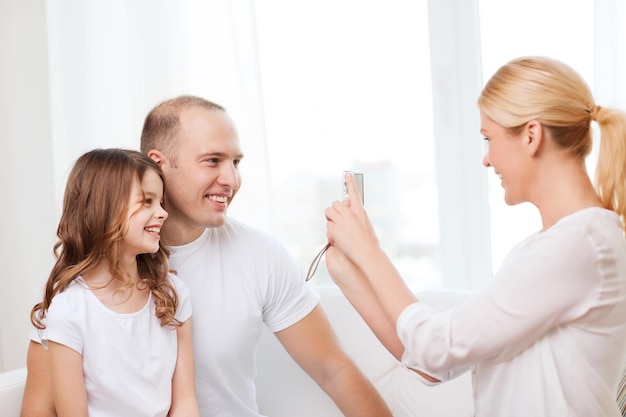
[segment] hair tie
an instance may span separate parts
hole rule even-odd
[[[596,120],[597,115],[601,108],[601,106],[594,105],[590,111],[589,110],[591,120]]]

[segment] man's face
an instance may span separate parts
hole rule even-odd
[[[165,206],[169,214],[167,225],[164,229],[168,244],[177,245],[187,243],[198,237],[206,227],[218,227],[224,224],[229,206],[241,184],[241,180],[238,165],[243,157],[237,132],[232,121],[228,115],[221,111],[209,110],[199,107],[193,107],[182,112],[180,116],[181,125],[178,134],[178,143],[174,151],[175,163],[162,156],[161,166],[164,172],[166,181]]]

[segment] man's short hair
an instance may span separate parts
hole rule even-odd
[[[153,108],[146,117],[142,130],[140,146],[142,152],[147,153],[152,150],[157,150],[163,152],[170,161],[173,166],[176,166],[177,147],[178,141],[177,135],[180,128],[180,115],[184,110],[195,107],[200,107],[208,110],[226,112],[225,107],[200,97],[189,95],[183,95],[162,102]]]

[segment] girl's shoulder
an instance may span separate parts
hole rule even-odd
[[[56,300],[63,300],[80,299],[85,294],[89,291],[89,287],[86,283],[81,276],[77,276],[60,292],[56,294],[52,300],[53,303]]]
[[[91,301],[88,287],[80,277],[77,277],[62,291],[56,294],[51,301],[47,314],[48,324],[56,319],[73,321],[76,318],[83,316]]]

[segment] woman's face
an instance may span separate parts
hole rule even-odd
[[[527,153],[524,150],[524,132],[514,135],[510,133],[507,129],[497,123],[481,112],[480,116],[481,122],[481,133],[484,137],[488,145],[487,151],[483,159],[483,165],[488,168],[493,166],[495,173],[501,178],[501,185],[505,191],[505,202],[509,205],[513,205],[528,201],[529,178],[528,173]]]

